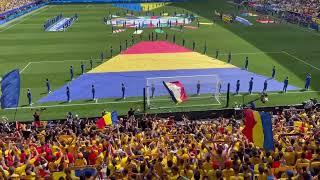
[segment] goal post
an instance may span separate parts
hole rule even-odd
[[[170,108],[170,105],[175,107],[175,103],[173,102],[167,89],[163,84],[163,82],[173,82],[177,81],[181,82],[188,96],[188,101],[181,103],[181,107],[182,105],[186,106],[184,107],[193,106],[220,105],[220,95],[222,82],[217,74],[212,75],[203,75],[181,76],[159,77],[152,77],[146,78],[146,104],[149,109],[154,109],[167,107]]]

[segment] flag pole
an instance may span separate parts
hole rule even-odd
[[[143,88],[143,111],[145,114],[146,110],[146,88]]]

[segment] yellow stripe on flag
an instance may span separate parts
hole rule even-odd
[[[253,128],[253,141],[256,146],[263,148],[264,146],[264,134],[263,127],[260,114],[258,111],[253,111],[254,118],[256,122],[255,126]]]
[[[103,118],[105,122],[106,125],[112,125],[111,113],[109,112],[107,112],[106,115],[103,116]]]
[[[235,68],[235,66],[230,64],[202,54],[195,52],[185,52],[181,53],[162,53],[140,54],[123,54],[116,56],[95,68],[88,73],[92,73],[117,72],[138,71],[145,71],[166,70],[189,69],[196,69],[219,68]]]

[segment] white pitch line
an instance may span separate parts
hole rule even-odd
[[[8,22],[9,24],[12,23],[12,25],[6,26],[1,26],[6,28],[0,30],[0,33],[12,28],[13,27],[27,20],[28,19],[29,19],[34,16],[46,10],[47,10],[53,6],[44,6],[42,7],[41,8],[34,11],[28,13],[20,17],[17,18],[20,18],[15,21],[13,19],[13,22]]]
[[[20,72],[20,74],[25,70],[28,68],[31,63],[30,61]]]
[[[195,105],[181,106],[162,106],[155,108],[149,108],[153,110],[159,109],[163,109],[176,108],[184,108],[197,107],[201,107],[212,106],[216,106],[221,105],[221,103],[219,104],[205,104]]]
[[[316,93],[320,92],[320,91],[297,91],[299,92],[295,91],[288,91],[285,93],[283,93],[279,91],[280,92],[271,92],[269,93],[267,92],[268,95],[280,95],[291,94],[295,94],[310,93]],[[250,94],[239,94],[237,95],[233,95],[235,96],[239,96],[248,95]],[[261,95],[261,93],[253,93],[250,95]]]
[[[64,60],[60,61],[44,61],[32,62],[34,61],[28,62],[28,64],[19,72],[21,73],[25,71],[31,64],[48,63],[58,63],[69,62],[84,61],[91,61],[89,60]],[[91,59],[94,60],[99,60],[97,59]]]
[[[285,51],[282,51],[283,53],[301,62],[311,67],[320,71],[320,68],[317,67],[299,58]]]
[[[238,53],[231,53],[231,55],[247,55],[248,53],[248,55],[252,54],[250,55],[259,54],[279,54],[283,52],[280,51],[273,51],[269,52],[252,52]],[[230,55],[227,53],[221,53],[223,54],[219,54],[222,55]]]
[[[43,63],[59,63],[68,62],[83,61],[90,61],[90,59],[82,60],[78,59],[80,60],[67,60],[53,61],[31,61],[30,63],[34,64]],[[91,59],[94,60],[101,60],[99,59]]]
[[[97,102],[87,103],[69,104],[62,104],[52,105],[36,106],[31,106],[19,107],[16,109],[25,109],[42,108],[47,108],[58,107],[62,107],[79,106],[96,105],[107,104],[111,104],[126,103],[143,102],[143,100],[137,100],[133,101],[127,101],[111,102],[99,102],[101,103]],[[7,110],[13,110],[13,109],[15,110],[16,108],[7,108]]]

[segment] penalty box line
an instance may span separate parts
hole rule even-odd
[[[33,64],[46,63],[57,63],[70,62],[75,61],[73,62],[84,61],[91,61],[89,60],[63,60],[59,61],[32,61],[28,62],[28,64],[19,72],[22,73],[27,69],[31,67],[30,66]],[[252,52],[234,53],[231,55],[244,55],[248,54],[248,55],[252,54],[250,55],[259,54],[280,54],[285,52],[281,51],[271,51],[269,52]],[[229,54],[226,53],[223,53],[221,54],[220,55],[224,56]],[[95,60],[101,60],[99,59],[92,59]]]
[[[283,51],[281,52],[288,56],[294,59],[303,63],[304,64],[317,70],[320,71],[320,68],[317,67],[299,58],[285,51]]]
[[[32,64],[36,64],[47,63],[57,63],[72,62],[77,62],[81,61],[86,62],[90,61],[90,58],[89,60],[85,59],[87,60],[69,60],[53,61],[32,61],[28,62],[26,66],[24,66],[20,72],[21,75],[25,70],[26,70],[31,67]],[[101,60],[99,59],[91,59],[94,60]]]

